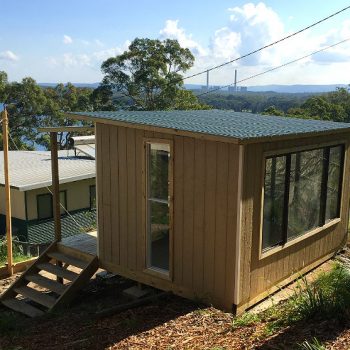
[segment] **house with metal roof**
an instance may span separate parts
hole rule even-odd
[[[294,279],[330,258],[347,241],[349,202],[350,154],[349,150],[350,124],[259,115],[229,111],[208,110],[204,111],[136,111],[67,113],[67,117],[90,121],[95,124],[97,155],[98,254],[100,267],[147,285],[170,291],[185,297],[198,299],[224,309],[240,312]]]
[[[51,172],[51,154],[47,151],[9,151],[9,168],[12,203],[12,219],[13,233],[17,240],[35,245],[47,244],[54,240],[54,230],[52,198],[51,187],[52,183]],[[89,155],[76,148],[83,147],[84,151],[85,145],[74,145],[73,141],[74,150],[63,150],[58,152],[60,181],[60,194],[62,230],[62,236],[66,237],[80,233],[93,225],[95,221],[95,155],[91,150]],[[0,152],[0,235],[5,234],[5,209],[3,152]],[[89,149],[94,148],[94,143]]]

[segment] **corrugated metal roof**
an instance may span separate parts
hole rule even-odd
[[[80,155],[80,153],[89,157],[93,159],[95,159],[95,144],[81,144],[75,146],[77,156],[78,155]]]
[[[47,151],[9,151],[10,186],[24,191],[52,185],[51,176],[51,154]],[[95,177],[95,160],[81,157],[75,157],[73,150],[67,151],[63,150],[58,152],[59,158],[59,175],[60,183],[64,183],[91,178]],[[3,152],[0,152],[0,184],[4,184],[4,175]]]
[[[220,110],[191,110],[187,111],[124,111],[108,112],[104,111],[94,112],[76,112],[67,114],[90,117],[93,121],[105,120],[118,121],[133,124],[144,125],[169,129],[234,138],[240,140],[250,140],[258,138],[283,136],[288,135],[308,133],[317,133],[345,129],[350,129],[350,123],[341,123],[315,120],[270,116],[248,113]]]

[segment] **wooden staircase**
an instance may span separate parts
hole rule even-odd
[[[87,283],[98,268],[98,257],[65,246],[60,243],[54,242],[21,276],[18,280],[13,283],[0,297],[1,303],[11,309],[22,313],[30,317],[35,317],[43,315],[46,311],[52,311],[68,305],[83,285]]]

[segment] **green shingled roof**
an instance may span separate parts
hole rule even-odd
[[[104,111],[92,112],[80,112],[70,113],[66,115],[85,116],[96,122],[104,120],[118,121],[133,124],[150,126],[183,131],[234,138],[240,140],[247,140],[259,138],[272,137],[297,134],[326,132],[335,130],[350,129],[350,123],[343,123],[304,119],[290,118],[220,110],[204,110],[194,111],[190,110],[188,111],[122,111],[108,112]]]

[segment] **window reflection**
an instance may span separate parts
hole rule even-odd
[[[291,153],[266,159],[265,169],[262,246],[263,250],[282,244],[315,228],[323,225],[327,222],[340,216],[340,205],[344,151],[344,145],[338,145],[318,149]]]

